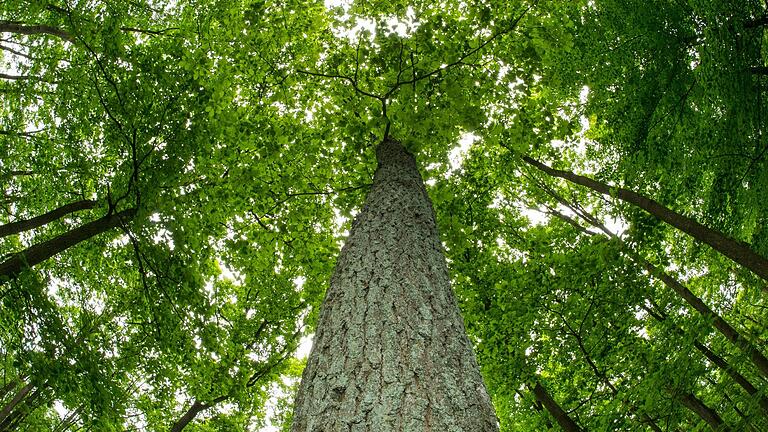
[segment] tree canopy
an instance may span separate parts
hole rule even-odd
[[[768,430],[768,141],[765,136],[767,4],[756,0],[323,1],[111,0],[5,0],[0,11],[0,431],[135,430],[212,431],[289,429],[295,384],[305,363],[295,349],[312,331],[338,252],[372,182],[377,142],[395,136],[415,155],[433,202],[455,292],[503,430]]]

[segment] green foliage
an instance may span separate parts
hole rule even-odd
[[[0,261],[108,214],[136,208],[136,216],[94,234],[18,274],[0,276],[0,386],[20,382],[0,397],[1,408],[27,383],[33,389],[0,425],[0,430],[168,430],[197,402],[207,405],[184,430],[194,431],[254,430],[269,425],[289,431],[292,397],[304,363],[292,357],[301,337],[310,334],[345,231],[364,199],[375,170],[374,145],[388,132],[416,154],[435,206],[457,297],[504,430],[544,430],[556,424],[529,391],[539,381],[576,422],[587,430],[641,430],[653,422],[664,430],[704,430],[707,424],[679,401],[682,394],[693,394],[734,430],[764,430],[768,418],[758,402],[768,391],[748,358],[713,329],[713,317],[694,313],[637,260],[644,259],[673,275],[761,350],[768,336],[765,281],[705,246],[636,208],[548,177],[521,162],[521,155],[636,191],[746,244],[768,257],[768,173],[765,131],[765,5],[757,1],[480,1],[368,1],[326,8],[323,2],[182,0],[165,4],[150,1],[52,2],[9,0],[0,9],[0,225],[29,219],[81,199],[97,200],[96,208],[71,213],[31,230],[0,238]],[[696,346],[707,345],[759,390],[750,395]],[[471,132],[476,139],[458,165],[456,150]],[[599,225],[622,231],[608,237]]]

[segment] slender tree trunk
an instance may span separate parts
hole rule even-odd
[[[53,432],[62,432],[66,430],[74,424],[80,413],[85,406],[81,404],[78,408],[72,411],[64,418],[60,421],[58,425],[54,428]]]
[[[768,417],[768,398],[759,394],[757,388],[740,373],[736,370],[724,359],[712,351],[707,347],[697,341],[694,341],[694,346],[711,362],[725,372],[736,383],[751,396],[757,398],[757,401],[765,416]]]
[[[34,387],[34,386],[31,382],[20,389],[16,394],[13,399],[6,404],[0,411],[0,424],[2,424],[6,418],[10,415],[13,410],[29,393]]]
[[[669,288],[679,296],[695,310],[704,316],[711,319],[715,328],[731,343],[748,355],[750,359],[764,377],[768,378],[768,359],[747,338],[742,335],[725,320],[685,286],[676,279],[652,264],[630,248],[615,234],[610,231],[598,220],[591,215],[576,208],[561,197],[553,195],[560,202],[573,210],[589,223],[602,231],[608,236],[619,241],[632,259],[643,267],[652,275],[658,278]],[[572,224],[575,222],[566,217],[565,221]],[[556,210],[551,210],[551,214],[560,215]],[[554,191],[548,191],[551,195]]]
[[[723,421],[716,411],[713,410],[691,393],[686,393],[678,396],[681,403],[687,408],[708,424],[715,432],[726,432],[731,430]]]
[[[585,345],[582,337],[566,320],[564,316],[560,316],[567,329],[566,333],[571,335],[576,341],[580,351],[585,361],[592,371],[596,378],[606,386],[614,399],[619,399],[619,392],[604,371],[600,370],[590,355]],[[662,432],[662,430],[648,414],[640,412],[636,405],[625,399],[621,401],[623,405],[626,405],[634,420],[649,427],[655,432]]]
[[[759,394],[757,388],[744,376],[723,358],[711,350],[710,348],[694,339],[693,343],[694,347],[712,363],[723,371],[737,384],[751,396],[757,398],[758,404],[761,408],[768,418],[768,398]],[[647,313],[658,321],[663,322],[667,320],[668,316],[664,311],[658,310],[654,310],[646,306],[642,306]],[[673,324],[673,330],[680,335],[684,337],[684,332]]]
[[[26,231],[43,226],[68,214],[88,209],[92,209],[97,206],[97,201],[86,200],[79,201],[67,204],[44,214],[30,219],[22,220],[10,223],[4,225],[0,225],[0,238]]]
[[[171,432],[180,432],[190,423],[195,419],[197,415],[206,410],[230,398],[230,395],[224,395],[216,398],[209,403],[202,403],[196,400],[171,428]]]
[[[325,299],[321,308],[314,342],[296,399],[292,432],[334,432],[455,431],[490,432],[498,430],[498,423],[484,385],[453,294],[431,204],[413,157],[396,140],[386,139],[377,147],[378,169],[364,207],[354,222],[348,239],[340,255]]]
[[[724,398],[742,420],[745,425],[747,426],[750,431],[757,431],[753,425],[753,418],[751,418],[744,413],[733,400],[724,389],[720,389],[719,393],[721,393]],[[714,388],[719,388],[718,383],[714,381],[711,377],[705,375],[705,378],[710,385]]]
[[[537,400],[541,402],[548,412],[554,417],[556,421],[565,432],[581,432],[582,430],[549,394],[543,386],[538,381],[531,390],[535,396]]]
[[[32,267],[69,248],[118,226],[134,217],[137,209],[128,209],[120,212],[107,215],[101,218],[78,227],[47,241],[29,247],[0,264],[0,283],[16,277],[21,271],[28,267]]]
[[[39,399],[44,395],[44,391],[39,386],[25,398],[22,403],[16,406],[13,411],[4,421],[0,422],[0,431],[15,431],[19,429],[19,425],[22,424],[31,413],[45,403],[45,401]]]
[[[649,198],[627,189],[610,186],[587,177],[578,175],[568,171],[554,169],[530,157],[523,156],[524,161],[539,170],[551,176],[565,179],[573,183],[584,186],[598,193],[614,196],[621,200],[639,207],[667,223],[690,235],[697,240],[707,244],[737,263],[749,269],[762,278],[768,281],[768,260],[750,249],[749,245],[735,240],[726,236],[668,208]]]
[[[532,406],[537,413],[542,414],[545,410],[543,405],[539,399],[535,398]],[[547,430],[551,430],[554,427],[549,417],[547,416],[543,416]],[[520,390],[516,390],[516,392],[520,398],[525,399],[527,398]]]
[[[7,394],[11,391],[14,390],[19,384],[21,382],[15,379],[11,379],[6,385],[1,388],[0,389],[0,400],[4,399],[6,395]]]
[[[714,327],[730,342],[745,353],[763,376],[768,378],[768,360],[760,351],[760,350],[734,328],[724,319],[707,305],[697,296],[675,278],[640,257],[636,257],[644,266],[648,272],[661,280],[665,285],[676,293],[687,303],[698,312],[704,316],[711,319]]]
[[[25,35],[31,35],[46,34],[58,37],[69,42],[74,42],[75,40],[73,36],[67,32],[61,29],[52,26],[40,24],[26,24],[22,22],[2,20],[0,20],[0,33],[4,32]]]

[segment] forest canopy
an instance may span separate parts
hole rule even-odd
[[[290,431],[293,398],[307,358],[296,348],[309,344],[339,251],[374,179],[377,143],[392,136],[415,156],[433,206],[455,296],[503,431],[555,430],[768,431],[768,140],[764,134],[768,4],[757,0],[308,1],[220,0],[4,0],[0,10],[0,431]]]

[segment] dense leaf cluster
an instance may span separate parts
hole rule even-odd
[[[433,199],[459,304],[504,430],[764,430],[768,428],[768,363],[763,363],[768,330],[765,276],[768,247],[768,143],[765,136],[765,5],[757,0],[611,0],[318,2],[314,1],[6,1],[0,12],[0,430],[58,431],[75,430],[258,430],[269,422],[289,428],[291,395],[303,362],[293,356],[301,337],[310,333],[348,221],[360,206],[375,169],[374,145],[389,133],[415,152]],[[731,250],[705,238],[712,233],[734,241]],[[680,220],[695,220],[705,231],[688,230]]]

